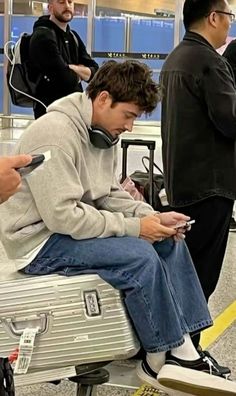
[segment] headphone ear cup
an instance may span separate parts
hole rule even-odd
[[[119,139],[118,138],[114,139],[110,133],[104,129],[100,127],[95,127],[95,126],[88,129],[91,143],[97,148],[103,149],[107,149],[118,143]]]

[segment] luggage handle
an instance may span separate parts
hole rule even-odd
[[[127,150],[130,145],[141,146],[147,146],[150,152],[149,167],[149,193],[148,191],[149,197],[149,203],[152,207],[153,203],[153,172],[154,156],[154,152],[156,144],[156,142],[152,140],[132,139],[122,139],[121,142],[121,148],[123,149],[122,166],[122,176],[120,182],[121,183],[124,181],[127,176]]]
[[[122,139],[121,142],[121,148],[123,149],[127,149],[130,145],[143,146],[147,146],[149,150],[155,150],[156,142],[152,140],[133,139],[132,139]]]
[[[41,335],[45,333],[48,329],[49,323],[49,315],[47,314],[40,314],[39,316],[35,315],[34,317],[30,317],[28,320],[32,322],[33,321],[40,321],[40,325],[35,327],[39,327],[38,330],[37,335]],[[13,335],[18,337],[22,335],[24,330],[24,328],[20,329],[17,329],[16,326],[17,321],[11,318],[7,318],[6,321],[9,328]],[[21,321],[19,320],[19,322],[23,322]]]
[[[156,144],[156,142],[152,140],[132,139],[122,139],[121,142],[121,147],[123,151],[122,160],[122,174],[120,184],[124,181],[127,176],[127,150],[130,145],[141,146],[147,146],[150,152],[150,161],[149,165],[151,165],[150,168],[150,183],[152,183],[153,177],[153,168],[152,164],[154,163],[154,152]]]

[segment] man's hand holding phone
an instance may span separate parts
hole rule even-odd
[[[177,233],[175,237],[175,240],[185,239],[185,232],[191,230],[191,225],[195,223],[195,220],[190,220],[188,221],[176,224],[173,228],[177,230]]]
[[[170,227],[161,224],[161,220],[159,214],[155,214],[153,213],[140,219],[140,233],[139,237],[151,243],[155,243],[154,242],[163,240],[173,236],[176,234],[176,230]]]
[[[140,219],[140,238],[147,240],[151,243],[172,237],[177,241],[185,239],[185,232],[192,226],[189,224],[190,220],[190,217],[183,214],[172,211],[172,212],[161,213],[157,213],[146,216]]]
[[[183,214],[172,211],[171,212],[161,213],[159,215],[162,224],[175,230],[176,232],[174,236],[175,241],[183,240],[185,237],[185,232],[190,230],[191,226],[195,221],[196,220],[190,220],[190,217]]]

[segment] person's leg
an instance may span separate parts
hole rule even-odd
[[[121,238],[94,239],[77,241],[68,236],[55,234],[50,238],[30,265],[25,268],[25,273],[41,275],[51,273],[58,273],[67,276],[88,273],[96,273],[114,287],[124,292],[125,303],[136,330],[143,346],[147,352],[167,351],[180,345],[184,342],[184,334],[208,327],[212,323],[209,312],[187,249],[184,243],[175,243],[171,240],[163,242],[159,257],[151,244],[138,238],[125,237]]]
[[[123,291],[125,298],[125,303],[140,339],[147,352],[151,353],[173,350],[185,342],[185,335],[191,331],[195,331],[212,324],[205,300],[188,251],[184,242],[175,243],[170,239],[153,246],[139,238],[113,238],[76,241],[68,236],[58,235],[53,235],[41,250],[33,262],[24,269],[25,273],[41,275],[51,273],[57,273],[68,276],[95,272],[114,287]],[[210,376],[200,370],[211,369],[201,358],[191,362],[169,356],[172,361],[166,361],[159,374],[162,382],[169,381],[170,385],[175,391],[168,390],[169,394],[182,396],[178,389],[178,382],[175,377],[175,372],[168,367],[174,363],[178,365],[178,374],[181,385],[190,394],[198,395],[195,390],[204,387],[205,376]],[[216,396],[220,392],[227,390],[225,394],[232,395],[231,389],[233,385],[227,385],[224,380],[216,381],[208,381],[208,388]],[[148,374],[146,378],[148,383],[160,388],[155,372],[153,376]],[[186,379],[185,370],[189,370],[189,380]],[[201,372],[192,374],[193,370]]]
[[[233,201],[221,197],[215,196],[198,202],[193,205],[186,206],[182,208],[172,208],[172,209],[190,216],[191,218],[196,220],[195,224],[191,228],[190,232],[186,233],[186,242],[199,278],[204,294],[207,300],[214,291],[218,281],[223,261],[227,243],[229,231],[230,218],[232,213]],[[192,337],[195,347],[198,347],[200,339],[200,332]]]
[[[186,242],[199,278],[204,294],[207,300],[214,291],[216,287],[219,277],[225,253],[228,237],[230,220],[232,215],[233,201],[222,197],[215,196],[180,209],[185,214],[196,220],[195,224],[192,227],[190,232],[186,233]]]
[[[159,354],[158,364],[159,362],[159,373],[157,377],[158,383],[172,389],[176,392],[187,392],[188,394],[197,395],[205,394],[214,396],[218,396],[219,394],[230,395],[236,394],[236,384],[224,379],[229,377],[230,369],[226,372],[222,372],[222,367],[218,365],[212,357],[209,359],[207,355],[199,355],[196,350],[189,335],[185,334],[183,344],[174,348],[167,352],[165,363],[162,367],[163,357]],[[178,298],[179,312],[181,316],[181,309],[185,312],[185,308],[182,303],[184,299],[188,298],[188,293],[181,283],[177,274],[180,269],[180,274],[184,274],[184,263],[190,264],[188,250],[184,249],[185,244],[181,243],[177,243],[174,250],[168,251],[171,244],[161,243],[156,243],[154,246],[161,260],[164,261],[168,270],[166,275],[170,277],[169,287],[175,289],[175,299]],[[150,382],[153,386],[153,376],[155,371],[151,362],[150,356],[155,354],[148,353],[146,361],[141,364],[147,377],[151,378]],[[200,286],[199,296],[201,300],[202,291]],[[195,310],[196,305],[196,301],[194,301],[193,306]]]

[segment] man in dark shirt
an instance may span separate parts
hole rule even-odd
[[[46,112],[46,107],[55,100],[74,92],[83,92],[81,81],[89,82],[92,78],[98,68],[97,64],[90,56],[87,52],[83,42],[77,33],[71,30],[68,24],[72,19],[74,14],[74,0],[48,0],[50,16],[43,16],[38,19],[34,26],[34,31],[30,43],[29,57],[32,68],[32,76],[35,80],[39,79],[36,94],[36,98],[45,104],[45,107],[36,101],[34,108],[34,113],[36,119]]]
[[[168,57],[161,72],[161,83],[163,87],[162,118],[162,141],[163,161],[167,194],[170,206],[184,213],[197,221],[186,239],[189,249],[203,289],[206,299],[213,293],[217,284],[225,253],[233,204],[236,197],[236,153],[235,149],[236,127],[236,94],[233,73],[225,59],[215,50],[225,44],[230,25],[236,16],[232,14],[227,0],[186,0],[184,4],[184,22],[186,33],[183,40],[172,52]],[[196,347],[200,337],[196,337],[195,342]]]
[[[224,58],[225,57],[232,68],[233,70],[235,81],[235,85],[236,83],[236,39],[233,39],[228,45],[223,54]],[[236,223],[235,219],[236,211],[236,204],[235,202],[234,207],[233,214],[230,223],[230,229],[228,229],[232,232],[236,232]]]

